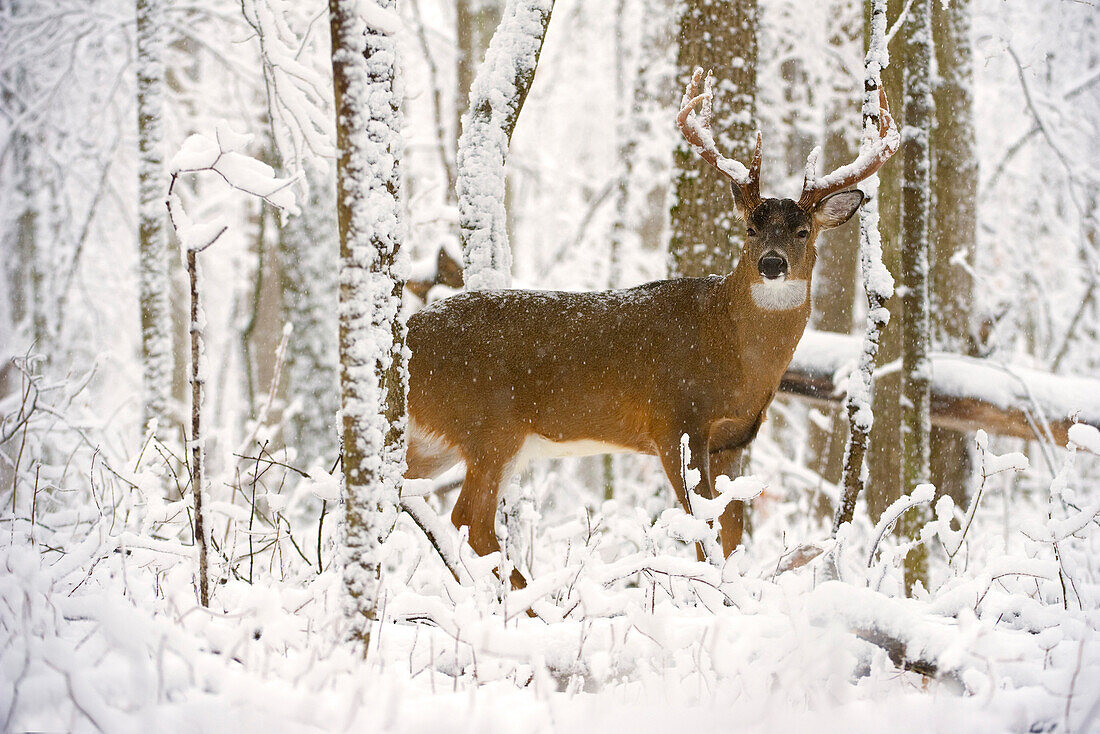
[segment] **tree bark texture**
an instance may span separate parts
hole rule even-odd
[[[971,334],[972,280],[969,267],[976,249],[978,184],[979,177],[974,120],[973,82],[973,54],[970,36],[972,10],[970,0],[953,0],[947,5],[933,1],[932,16],[937,73],[937,82],[934,91],[936,122],[931,135],[933,198],[931,229],[930,275],[931,313],[934,346],[938,350],[974,355],[978,352]],[[950,495],[959,507],[967,506],[973,468],[970,435],[934,427],[930,435],[932,480],[939,492]]]
[[[343,567],[348,638],[363,657],[369,649],[371,627],[377,612],[382,545],[396,519],[405,458],[407,371],[404,324],[398,319],[408,255],[402,251],[399,162],[402,154],[400,102],[402,94],[396,72],[397,39],[384,28],[365,25],[357,14],[355,0],[329,0],[337,134],[337,209],[340,240],[339,335],[345,509]],[[396,20],[395,0],[376,0],[375,14]]]
[[[696,66],[713,71],[716,81],[712,127],[718,148],[727,156],[748,165],[755,146],[757,39],[758,11],[756,0],[730,0],[723,2],[708,0],[687,0],[682,4],[679,20],[679,48],[677,58],[677,84],[680,91],[685,88]],[[743,245],[743,227],[736,215],[728,181],[699,158],[682,138],[674,151],[673,200],[671,209],[670,274],[674,278],[731,272]]]
[[[901,430],[903,457],[902,490],[909,494],[919,485],[929,482],[930,382],[930,363],[927,356],[931,331],[929,314],[928,263],[930,207],[930,137],[934,114],[931,86],[932,59],[931,0],[914,0],[911,10],[904,77],[904,110],[901,242],[902,364],[902,419]],[[927,587],[927,547],[919,545],[909,551],[905,563],[905,586],[909,593],[918,582]],[[910,541],[918,539],[920,529],[931,517],[929,506],[922,505],[906,513],[899,523],[902,535]]]
[[[162,436],[170,432],[169,404],[172,392],[173,359],[169,296],[171,289],[169,274],[170,253],[164,225],[165,176],[163,154],[163,101],[164,79],[161,0],[137,0],[137,112],[139,155],[138,167],[140,300],[142,333],[143,397],[143,421],[146,431],[155,425]]]

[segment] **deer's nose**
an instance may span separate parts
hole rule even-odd
[[[786,258],[775,251],[769,251],[762,256],[758,264],[759,273],[765,278],[770,279],[776,279],[786,275],[788,271],[788,264]]]

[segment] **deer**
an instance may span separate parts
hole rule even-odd
[[[718,152],[711,130],[713,75],[708,74],[700,93],[701,69],[694,70],[675,122],[694,152],[730,181],[736,213],[746,227],[737,267],[729,274],[655,281],[631,288],[593,292],[510,290],[464,292],[436,302],[408,318],[409,365],[407,478],[431,478],[462,461],[467,471],[450,518],[455,528],[468,527],[468,543],[480,556],[500,551],[494,525],[500,489],[533,458],[631,452],[658,456],[679,503],[691,514],[690,493],[714,499],[717,475],[737,476],[741,452],[755,438],[806,326],[811,311],[810,290],[819,232],[846,223],[863,203],[864,193],[851,187],[875,173],[898,148],[900,138],[882,93],[879,136],[851,163],[825,176],[817,176],[817,149],[808,156],[803,188],[798,200],[760,197],[762,135],[757,132],[755,152],[748,168]],[[728,557],[743,540],[743,504],[735,499],[718,516],[722,552]],[[518,589],[527,583],[517,570],[510,581]]]

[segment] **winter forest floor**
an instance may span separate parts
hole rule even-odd
[[[341,581],[335,564],[337,481],[318,470],[307,480],[257,452],[212,484],[221,491],[211,507],[214,591],[209,611],[197,605],[189,501],[182,501],[155,462],[115,461],[82,445],[38,479],[41,486],[78,486],[65,478],[83,477],[83,488],[54,492],[22,486],[5,494],[0,553],[0,704],[5,730],[141,731],[384,731],[401,732],[662,731],[683,727],[717,731],[1080,732],[1100,730],[1100,541],[1094,504],[1079,505],[1068,486],[1076,462],[1100,445],[1096,430],[1078,426],[1073,449],[1060,451],[1056,481],[1008,502],[1013,476],[1028,465],[1023,455],[986,453],[980,504],[969,527],[964,512],[942,498],[923,537],[933,550],[933,581],[912,600],[900,593],[902,550],[886,527],[904,503],[887,512],[878,528],[858,520],[839,543],[840,580],[824,580],[829,523],[813,513],[814,496],[796,467],[766,434],[754,452],[754,474],[768,487],[754,505],[752,540],[721,567],[697,561],[688,540],[705,532],[702,523],[673,508],[668,488],[652,493],[659,468],[645,460],[617,460],[617,498],[600,503],[577,462],[538,465],[508,491],[501,530],[532,584],[522,592],[504,590],[484,560],[462,551],[463,585],[455,582],[421,532],[404,514],[385,546],[384,599],[366,663],[351,659],[339,635]],[[446,505],[425,481],[410,481],[405,495],[423,504],[443,516]],[[443,518],[434,527],[452,552],[459,539]]]

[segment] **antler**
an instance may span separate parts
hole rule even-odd
[[[696,67],[684,94],[676,123],[684,137],[700,157],[729,179],[740,192],[745,210],[750,211],[760,203],[759,180],[761,161],[762,137],[758,131],[755,150],[749,169],[737,161],[723,156],[717,149],[710,126],[713,109],[713,75],[709,72],[705,79],[702,94],[697,93],[703,69]],[[696,106],[701,104],[699,114],[695,113]]]
[[[901,138],[893,119],[889,112],[888,103],[884,89],[880,86],[879,91],[880,114],[879,119],[879,138],[870,146],[862,150],[854,161],[822,177],[817,177],[817,165],[821,148],[815,148],[807,158],[803,189],[798,203],[801,208],[807,211],[831,193],[851,187],[872,175],[898,150]]]

